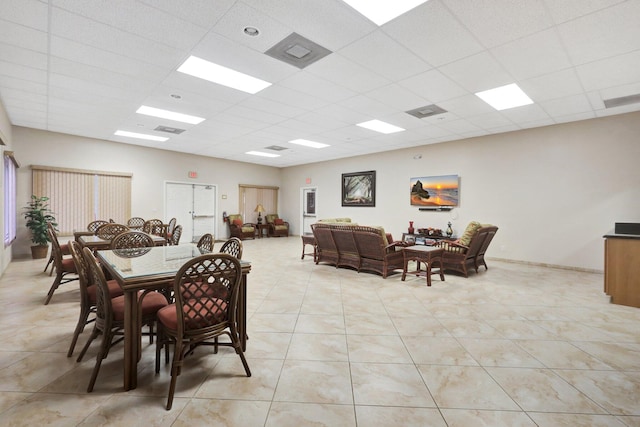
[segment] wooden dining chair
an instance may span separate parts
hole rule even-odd
[[[151,219],[146,221],[143,227],[143,231],[149,234],[165,237],[166,239],[166,232],[165,225],[162,220],[158,219]]]
[[[145,222],[144,218],[140,217],[132,217],[127,221],[127,225],[130,229],[135,230],[142,230],[143,227]]]
[[[50,277],[52,275],[56,265],[54,259],[54,254],[53,250],[51,250],[49,259],[45,267],[44,272],[46,272],[49,266],[50,265],[51,265],[51,269],[49,273]],[[64,243],[60,243],[60,249],[63,256],[63,257],[66,255],[70,255],[70,250],[68,244]],[[57,238],[57,233],[53,227],[53,231],[56,236],[56,240]]]
[[[203,235],[202,235],[197,244],[197,246],[201,251],[206,252],[212,252],[214,247],[214,239],[212,234],[208,233],[207,233]]]
[[[78,357],[77,362],[81,361],[95,338],[102,334],[102,341],[96,357],[96,362],[88,385],[87,392],[92,392],[103,360],[107,357],[111,347],[123,339],[113,340],[117,335],[123,336],[124,326],[124,313],[125,307],[124,296],[110,297],[108,285],[101,267],[89,248],[83,248],[83,255],[88,266],[91,281],[97,286],[96,299],[96,317],[91,335]],[[153,325],[156,319],[157,311],[168,304],[164,296],[156,292],[149,292],[139,297],[139,313],[142,325]]]
[[[121,224],[113,223],[108,223],[99,227],[95,235],[100,238],[106,240],[111,240],[120,234],[131,230],[126,226]]]
[[[241,266],[238,259],[228,254],[204,254],[185,263],[177,273],[174,282],[175,303],[162,308],[157,312],[158,324],[158,338],[156,344],[156,374],[160,369],[160,357],[162,348],[174,343],[174,353],[171,368],[171,378],[166,408],[171,410],[178,375],[180,375],[185,356],[192,354],[197,347],[203,345],[232,346],[240,358],[247,376],[251,377],[251,372],[243,352],[237,328],[237,307],[242,276]],[[227,335],[231,342],[217,342],[217,337]]]
[[[166,234],[167,244],[172,244],[172,238],[176,225],[177,221],[175,217],[171,218],[166,227]]]
[[[178,245],[180,240],[183,228],[182,225],[178,224],[174,229],[171,238],[169,242],[172,245]]]
[[[243,249],[243,245],[240,239],[235,237],[231,237],[223,244],[219,251],[221,253],[225,253],[233,256],[238,259],[242,258]]]
[[[53,282],[49,290],[45,299],[44,305],[47,305],[50,301],[54,293],[60,285],[73,281],[78,280],[77,272],[72,258],[63,256],[59,241],[53,225],[49,223],[47,229],[48,234],[51,242],[51,248],[56,274]]]
[[[67,355],[67,357],[71,357],[80,334],[84,331],[85,326],[95,321],[95,317],[89,317],[92,313],[95,314],[96,309],[97,287],[90,282],[87,264],[82,253],[82,249],[79,243],[75,241],[70,241],[69,246],[72,258],[74,262],[77,272],[80,292],[80,314]],[[107,284],[109,291],[109,296],[112,298],[123,295],[123,291],[119,284],[114,280],[108,280]]]
[[[87,225],[87,230],[95,235],[97,231],[99,227],[110,222],[103,220],[96,220],[91,222]]]
[[[123,249],[132,248],[153,247],[154,243],[153,238],[148,234],[141,231],[127,231],[122,233],[121,233],[111,239],[110,249]]]

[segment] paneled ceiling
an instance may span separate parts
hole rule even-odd
[[[278,167],[290,166],[631,112],[640,110],[640,102],[605,108],[604,100],[640,94],[640,0],[431,0],[379,27],[340,0],[0,0],[0,98],[13,125]],[[253,95],[176,72],[178,68],[191,54],[272,83],[269,87]],[[329,55],[302,69],[264,54],[267,50],[294,32],[332,51]],[[535,103],[497,112],[474,93],[516,82]],[[203,123],[192,125],[136,114],[141,104],[206,118]],[[407,129],[387,136],[355,125],[375,118]],[[143,141],[113,135],[118,130],[167,136],[166,142]],[[420,119],[405,112],[434,103],[448,112]],[[300,138],[330,145],[318,150],[288,143]],[[186,129],[178,136],[154,130],[158,125]],[[248,150],[275,153],[281,157],[269,158],[247,155]],[[259,29],[258,36],[248,36],[243,30],[249,26]],[[278,152],[268,149],[271,145],[285,148]]]

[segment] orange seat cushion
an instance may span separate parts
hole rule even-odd
[[[140,312],[143,317],[150,315],[157,312],[162,308],[168,305],[166,298],[161,294],[157,292],[150,292],[144,296],[144,298],[140,307]],[[112,299],[112,304],[114,320],[120,321],[124,320],[124,312],[125,304],[124,295]]]
[[[215,299],[202,299],[200,304],[196,303],[192,300],[190,306],[184,305],[185,325],[186,329],[197,329],[223,322],[226,318],[226,310],[227,304],[224,300]],[[177,314],[177,308],[175,304],[171,304],[159,310],[157,314],[159,322],[169,330],[177,330],[178,325]],[[194,311],[193,306],[200,307],[197,311]]]
[[[107,283],[109,290],[110,298],[114,298],[123,295],[123,291],[119,284],[114,280],[108,280]],[[96,301],[97,285],[92,285],[87,287],[88,297],[89,295],[89,300],[91,304],[95,305]]]
[[[71,272],[75,273],[77,272],[75,264],[72,258],[63,258],[62,261],[62,270],[65,272]]]

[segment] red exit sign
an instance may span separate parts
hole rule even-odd
[[[188,177],[191,178],[197,178],[197,172],[195,171],[189,171],[188,173]]]

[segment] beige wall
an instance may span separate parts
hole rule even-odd
[[[164,186],[166,181],[188,182],[217,185],[218,195],[218,218],[216,226],[216,237],[228,236],[227,226],[222,222],[222,211],[230,213],[238,212],[238,184],[280,185],[281,170],[276,168],[154,149],[137,146],[19,127],[14,127],[14,144],[16,156],[23,166],[18,173],[18,206],[25,205],[31,194],[31,170],[29,166],[34,164],[60,167],[133,173],[132,188],[132,215],[147,218],[164,218]],[[15,257],[28,255],[29,251],[28,235],[23,221],[18,218],[18,241],[14,253]],[[198,179],[188,179],[188,171],[197,171]],[[227,199],[221,199],[222,195],[226,195]]]
[[[612,229],[616,221],[640,221],[640,174],[636,165],[640,157],[640,112],[623,115],[406,149],[365,156],[281,169],[151,149],[18,127],[13,128],[14,151],[22,164],[18,180],[18,206],[25,204],[30,194],[30,164],[130,172],[134,173],[133,212],[147,218],[163,211],[163,188],[165,180],[188,181],[187,172],[193,169],[199,173],[198,182],[218,185],[219,195],[226,194],[229,198],[219,200],[219,211],[237,212],[238,183],[249,183],[281,186],[280,216],[291,222],[293,234],[300,234],[300,188],[311,186],[318,187],[318,217],[347,216],[362,224],[383,225],[398,240],[412,219],[416,228],[432,226],[444,228],[449,219],[459,234],[471,219],[496,224],[500,229],[488,253],[489,257],[596,270],[603,270],[603,235]],[[409,204],[409,181],[411,177],[457,173],[461,179],[461,205],[450,212],[420,212]],[[341,208],[341,172],[377,171],[376,208]],[[22,247],[15,256],[27,254],[26,232],[19,219],[18,229]],[[220,221],[218,228],[220,235],[228,233]],[[414,159],[415,154],[422,154],[422,159]]]
[[[494,224],[500,228],[488,253],[489,257],[596,270],[603,270],[603,235],[611,230],[615,222],[626,221],[640,222],[640,142],[640,112],[622,115],[437,144],[335,161],[288,168],[283,171],[282,215],[294,224],[294,233],[300,230],[300,188],[314,185],[318,187],[317,205],[318,217],[348,216],[358,223],[383,226],[399,240],[412,220],[415,228],[430,227],[444,228],[450,219],[456,233],[460,233],[471,219]],[[413,177],[458,173],[461,181],[460,207],[449,212],[421,212],[409,204],[409,180]],[[341,208],[341,173],[377,170],[376,208]],[[416,154],[422,154],[422,159],[413,159]]]
[[[1,150],[12,150],[12,129],[10,121],[6,113],[6,111],[1,101],[0,102],[0,139],[5,145]],[[4,272],[7,266],[10,262],[12,258],[12,246],[5,248],[4,245],[0,245],[0,275]],[[2,189],[0,192],[0,230],[4,230],[4,174],[0,174],[0,188]]]

